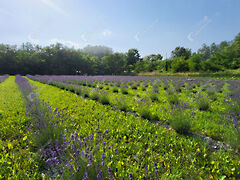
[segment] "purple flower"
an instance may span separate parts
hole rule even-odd
[[[101,169],[97,175],[97,179],[100,180],[102,179],[102,171]]]
[[[108,149],[111,149],[111,146],[109,146]]]
[[[105,163],[104,162],[103,160],[101,164],[103,167]]]
[[[88,174],[89,173],[85,172],[83,178],[84,180],[88,179]]]
[[[104,160],[105,156],[104,152],[103,154],[102,152],[102,160]]]
[[[46,161],[47,164],[51,164],[52,161],[51,158],[48,158]]]
[[[131,172],[129,175],[129,178],[132,178],[133,176]]]
[[[111,167],[108,167],[108,173],[110,177],[112,175],[112,171]]]
[[[115,148],[115,152],[117,152],[117,148]]]
[[[105,131],[105,134],[109,133],[108,132],[107,128]]]
[[[74,140],[74,134],[72,134],[71,137],[72,140]]]

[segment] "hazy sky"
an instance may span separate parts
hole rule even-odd
[[[171,51],[177,46],[182,46],[190,48],[194,51],[201,47],[203,43],[210,44],[214,42],[218,43],[224,40],[232,40],[240,30],[240,0],[0,0],[0,43],[15,44],[20,44],[26,41],[43,45],[48,45],[52,43],[59,42],[68,46],[78,48],[82,48],[87,45],[105,45],[111,47],[114,51],[125,52],[131,48],[137,48],[142,56],[154,53],[159,53],[165,56],[170,56]]]

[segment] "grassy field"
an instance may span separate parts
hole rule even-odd
[[[231,79],[239,79],[240,77],[240,69],[235,69],[237,70],[227,70],[220,72],[213,72],[209,73],[205,72],[187,72],[185,73],[181,72],[177,73],[165,72],[167,73],[161,72],[144,72],[137,74],[140,76],[175,76],[192,77],[203,77],[210,78],[208,77],[214,78]]]
[[[240,96],[231,84],[238,85],[239,81],[209,80],[202,79],[196,80],[188,80],[188,78],[152,78],[109,76],[94,77],[78,76],[30,76],[26,77],[16,76],[16,78],[10,77],[0,84],[0,111],[1,125],[0,178],[5,179],[9,177],[16,179],[39,179],[43,178],[60,179],[180,179],[240,179],[240,156],[239,111],[240,103],[235,98],[231,100],[230,96],[233,91],[233,97]]]

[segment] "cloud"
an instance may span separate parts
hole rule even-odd
[[[139,42],[140,40],[140,36],[141,36],[151,30],[159,21],[159,19],[155,19],[151,24],[144,29],[145,30],[141,32],[137,32],[134,36],[134,39]]]
[[[56,4],[53,2],[51,1],[53,0],[40,0],[42,3],[54,10],[62,14],[66,15],[67,13],[61,8]]]
[[[191,32],[190,32],[187,37],[189,41],[193,42],[194,40],[192,37],[192,35],[195,33]]]
[[[69,47],[73,47],[79,49],[81,47],[80,44],[77,43],[69,40],[65,40],[56,38],[51,39],[49,40],[49,44],[53,44],[60,43],[64,45]]]
[[[106,37],[107,37],[112,35],[112,31],[108,29],[105,29],[102,33],[103,36]]]
[[[139,36],[140,33],[136,33],[134,36],[134,38],[136,41],[140,41]]]
[[[194,41],[194,37],[195,39],[203,30],[204,28],[205,30],[206,26],[208,26],[212,21],[208,16],[204,16],[202,20],[201,20],[199,24],[200,26],[196,31],[192,32],[191,32],[187,35],[187,39],[192,42]]]

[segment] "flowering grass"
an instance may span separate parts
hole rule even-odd
[[[163,128],[146,120],[136,117],[131,114],[112,110],[111,106],[106,106],[89,99],[85,99],[70,92],[64,91],[52,86],[42,84],[38,82],[31,81],[32,84],[38,88],[39,97],[43,99],[50,105],[51,109],[59,108],[59,110],[64,110],[64,115],[69,116],[62,125],[65,130],[66,141],[68,145],[66,149],[66,153],[70,153],[70,158],[65,159],[67,166],[62,166],[59,164],[60,171],[58,173],[59,177],[66,175],[66,177],[77,177],[77,173],[83,173],[78,176],[83,177],[92,175],[100,178],[101,172],[103,173],[103,177],[112,177],[118,179],[126,178],[135,179],[151,178],[173,179],[180,178],[191,179],[196,177],[207,178],[220,178],[225,176],[228,178],[238,177],[240,168],[239,157],[233,154],[229,151],[220,150],[213,153],[206,144],[202,140],[180,135],[174,131]],[[87,157],[79,155],[77,159],[75,157],[76,153],[87,152]],[[184,102],[177,105],[184,110],[188,106]],[[84,149],[79,148],[80,140],[83,143]],[[57,163],[52,157],[49,163]],[[84,143],[84,137],[86,144]]]

